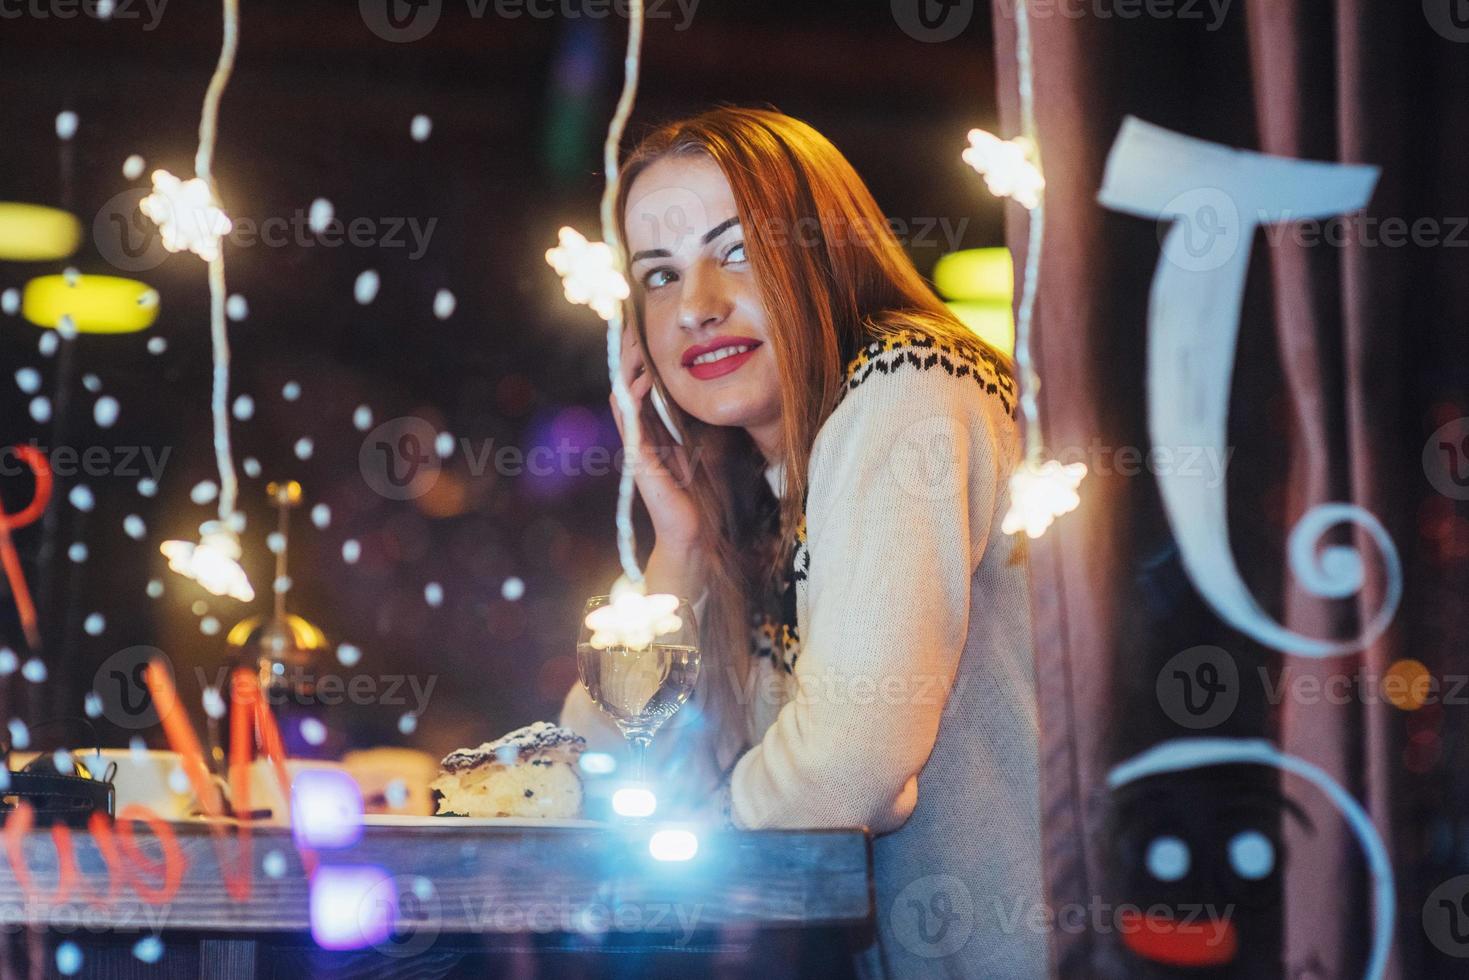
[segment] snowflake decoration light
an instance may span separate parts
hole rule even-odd
[[[594,632],[590,641],[593,648],[600,650],[616,647],[626,647],[633,650],[644,650],[659,636],[672,633],[682,628],[683,621],[676,613],[680,601],[676,596],[667,594],[645,595],[638,586],[621,577],[613,587],[609,603],[594,610],[587,615],[585,623]]]
[[[210,263],[220,257],[221,238],[232,230],[232,222],[223,211],[206,181],[198,177],[183,181],[166,170],[159,169],[152,174],[153,192],[140,202],[139,209],[158,225],[164,247],[170,252],[191,251]]]
[[[242,553],[237,534],[219,521],[208,521],[201,525],[199,543],[181,540],[167,540],[160,545],[160,550],[168,559],[171,570],[194,580],[212,594],[230,597],[243,602],[253,601],[255,593],[244,570],[238,561]]]
[[[628,283],[616,266],[613,252],[605,242],[591,242],[574,229],[562,226],[558,234],[559,246],[546,251],[546,260],[562,279],[565,296],[570,302],[589,306],[605,320],[611,320],[618,310],[618,304],[630,295]]]
[[[1012,535],[1022,530],[1031,538],[1039,538],[1056,518],[1075,509],[1080,501],[1077,489],[1088,468],[1081,462],[1063,464],[1053,458],[1042,463],[1032,460],[1023,461],[1010,477],[1011,504],[1002,522],[1002,532]]]
[[[1009,197],[1029,210],[1037,207],[1045,181],[1034,161],[1036,148],[1031,140],[1022,136],[1006,141],[982,129],[973,129],[968,134],[970,146],[963,151],[962,159],[983,176],[991,193],[999,197]]]

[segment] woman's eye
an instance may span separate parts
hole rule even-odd
[[[675,280],[676,276],[672,269],[661,268],[652,270],[646,274],[643,281],[645,288],[650,289],[659,288]]]
[[[746,251],[744,242],[733,244],[725,254],[725,261],[728,263],[737,263],[746,261]]]

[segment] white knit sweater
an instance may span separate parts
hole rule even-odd
[[[1047,936],[1033,925],[1042,911],[1037,740],[1024,546],[998,528],[1008,501],[1007,478],[1018,452],[1012,380],[986,350],[949,347],[909,332],[869,345],[849,367],[846,395],[819,432],[810,460],[804,539],[794,554],[796,623],[762,652],[748,700],[760,739],[735,765],[726,790],[733,823],[742,828],[869,827],[874,834],[877,935],[858,960],[866,977],[1045,977]],[[666,729],[656,755],[665,785],[704,786],[711,777],[684,754],[701,729],[698,696]],[[618,735],[578,686],[568,697],[561,721],[608,750],[620,745]]]

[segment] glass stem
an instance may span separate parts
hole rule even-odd
[[[638,785],[646,785],[646,756],[651,739],[645,735],[636,735],[630,737],[634,758],[635,777]]]

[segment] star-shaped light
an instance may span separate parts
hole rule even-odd
[[[199,543],[181,540],[167,540],[160,545],[160,550],[168,559],[171,570],[194,580],[214,595],[228,596],[243,602],[251,601],[255,594],[246,574],[238,560],[242,552],[237,535],[220,521],[209,521],[201,525]]]
[[[206,261],[213,261],[220,256],[220,240],[232,230],[232,223],[220,207],[207,182],[197,177],[184,181],[165,170],[157,170],[152,174],[153,192],[140,202],[139,209],[159,226],[164,247],[171,252],[192,251]]]
[[[1076,489],[1087,471],[1086,464],[1079,462],[1063,464],[1054,459],[1041,463],[1028,460],[1020,464],[1010,478],[1011,505],[1002,522],[1002,532],[1012,535],[1022,530],[1031,538],[1039,538],[1057,517],[1074,510],[1081,502]]]
[[[587,615],[585,623],[594,632],[590,641],[593,648],[600,650],[615,647],[626,647],[633,650],[643,650],[657,637],[682,629],[683,621],[676,613],[679,605],[678,597],[668,594],[643,595],[640,587],[621,577],[613,587],[609,603],[594,610]]]
[[[984,130],[974,128],[968,135],[970,146],[962,152],[963,160],[985,177],[987,188],[997,197],[1009,197],[1028,209],[1034,209],[1039,203],[1041,190],[1046,183],[1034,161],[1034,143],[1024,136],[1005,141]]]
[[[571,227],[562,227],[558,234],[559,246],[546,251],[546,260],[562,278],[565,296],[570,302],[589,306],[605,320],[609,320],[616,314],[619,303],[630,295],[628,283],[616,266],[612,249],[604,242],[591,242]]]

